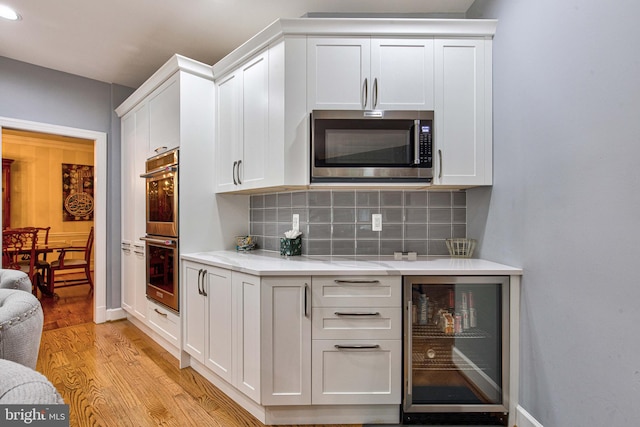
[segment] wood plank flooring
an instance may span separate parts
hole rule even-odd
[[[70,407],[70,426],[129,426],[133,427],[154,426],[172,426],[259,427],[263,425],[214,386],[191,368],[179,369],[177,360],[128,321],[123,320],[97,325],[91,322],[49,329],[43,332],[37,369],[51,380]],[[60,325],[64,322],[58,319],[55,325]],[[85,289],[81,286],[67,289]]]

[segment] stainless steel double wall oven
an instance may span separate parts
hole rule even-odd
[[[147,297],[156,301],[175,311],[179,311],[179,258],[178,245],[179,241],[178,218],[179,207],[178,200],[178,149],[174,149],[150,158],[146,162],[146,173],[140,176],[146,179],[146,236],[142,238],[146,243],[146,293]]]

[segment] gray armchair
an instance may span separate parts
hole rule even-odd
[[[16,289],[0,289],[0,359],[10,360],[35,369],[39,350],[44,318],[42,308],[38,299],[29,292]]]
[[[32,283],[27,274],[21,270],[5,269],[0,269],[0,289],[17,289],[22,290],[28,292],[32,292]]]

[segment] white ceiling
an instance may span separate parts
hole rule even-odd
[[[426,14],[430,16],[446,16],[438,14],[464,14],[474,0],[54,0],[0,0],[0,4],[5,4],[14,8],[23,18],[17,22],[0,19],[0,55],[9,58],[106,82],[137,88],[175,53],[209,64],[213,64],[278,18],[298,18],[309,12],[375,14]]]

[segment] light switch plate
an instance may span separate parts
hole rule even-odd
[[[382,215],[380,214],[372,214],[372,231],[381,231],[382,229]]]

